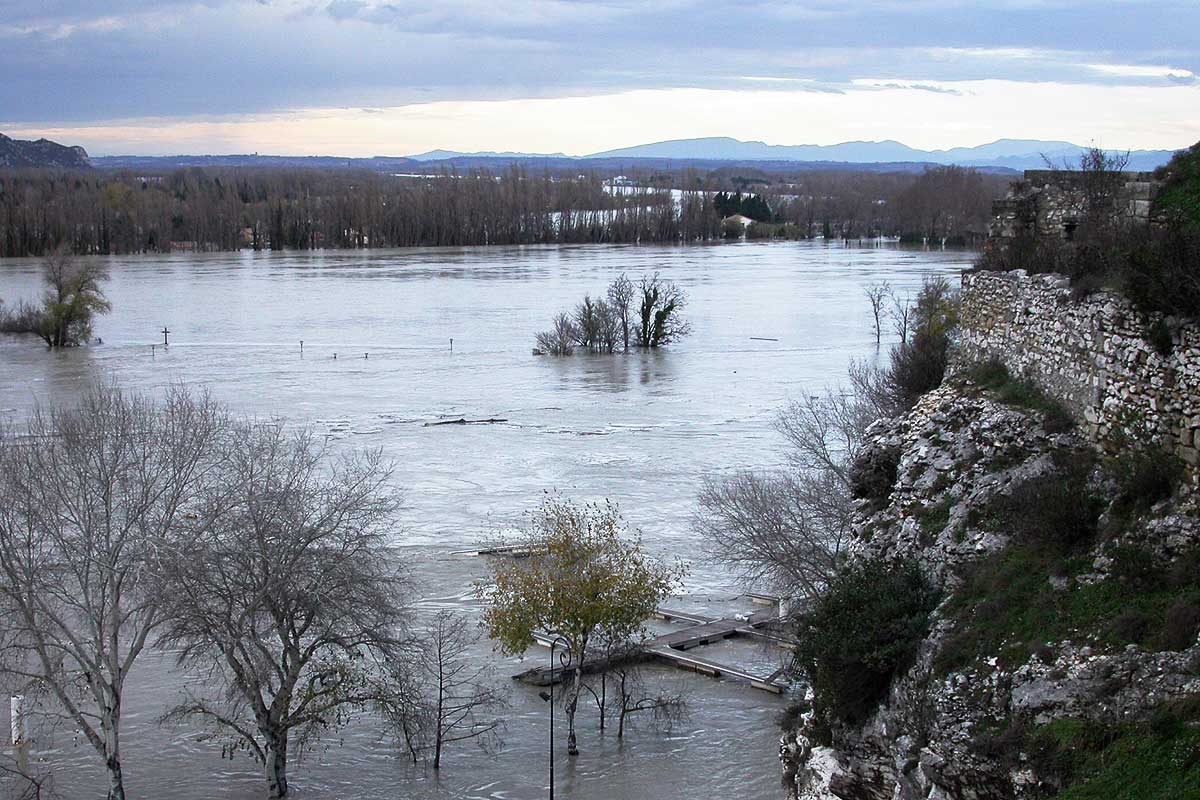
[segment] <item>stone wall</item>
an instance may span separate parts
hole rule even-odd
[[[1032,275],[1019,270],[1011,272],[971,272],[963,275],[960,360],[1000,359],[1011,373],[1033,381],[1072,412],[1090,438],[1102,446],[1115,444],[1121,436],[1147,431],[1170,441],[1180,457],[1195,469],[1200,462],[1200,325],[1188,324],[1173,331],[1171,354],[1163,357],[1145,338],[1151,319],[1135,310],[1129,301],[1110,292],[1097,293],[1081,299],[1074,299],[1066,277],[1055,275]]]
[[[994,201],[989,236],[994,239],[1009,239],[1028,233],[1039,237],[1071,239],[1075,228],[1089,214],[1090,197],[1098,193],[1108,199],[1102,212],[1120,222],[1143,223],[1150,222],[1152,201],[1162,183],[1151,173],[1119,173],[1108,176],[1069,170],[1032,170],[1025,172],[1022,180],[1013,182],[1004,198]],[[1095,182],[1111,180],[1107,189],[1101,190]]]

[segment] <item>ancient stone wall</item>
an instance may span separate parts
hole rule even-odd
[[[1106,198],[1105,207],[1099,211],[1121,222],[1146,223],[1150,221],[1152,201],[1162,183],[1151,173],[1116,173],[1108,176],[1069,170],[1031,170],[1024,173],[1023,179],[1012,183],[1005,197],[993,202],[993,218],[989,233],[992,238],[1005,239],[1030,234],[1040,237],[1070,239],[1075,229],[1093,209],[1088,208],[1098,194]],[[1097,183],[1111,180],[1111,185],[1102,189]]]
[[[1011,272],[971,272],[963,275],[960,361],[998,359],[1013,373],[1033,381],[1072,412],[1090,438],[1102,446],[1117,444],[1124,436],[1148,432],[1170,441],[1181,458],[1195,469],[1200,462],[1200,324],[1187,324],[1173,331],[1171,354],[1162,356],[1146,338],[1151,323],[1158,321],[1138,312],[1126,298],[1105,291],[1076,300],[1065,277],[1056,275],[1031,275],[1019,270]]]

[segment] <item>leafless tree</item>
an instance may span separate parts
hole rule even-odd
[[[404,744],[415,761],[422,754],[430,755],[433,769],[440,769],[444,747],[455,743],[472,740],[487,751],[492,752],[501,745],[502,718],[496,715],[507,705],[507,695],[495,682],[490,666],[472,666],[471,647],[479,641],[480,635],[469,626],[465,616],[442,610],[431,619],[416,636],[410,681],[401,681],[399,692],[388,692],[379,703],[385,719]]]
[[[870,305],[873,316],[876,344],[879,345],[881,340],[881,327],[882,319],[886,313],[885,305],[891,294],[890,284],[885,280],[878,283],[873,283],[864,287],[864,293]]]
[[[536,352],[559,356],[571,355],[578,337],[573,320],[567,313],[560,313],[553,319],[553,326],[551,330],[541,332],[536,335]]]
[[[900,337],[900,345],[907,344],[910,331],[912,312],[912,302],[910,296],[901,297],[893,293],[891,297],[892,305],[890,313],[895,333]]]
[[[870,409],[857,398],[832,389],[821,396],[810,396],[789,405],[778,416],[777,427],[789,444],[787,470],[765,473],[741,472],[727,478],[706,478],[700,492],[694,526],[709,545],[711,558],[734,567],[747,582],[765,582],[783,595],[811,599],[819,596],[842,560],[850,535],[850,524],[853,507],[849,478],[849,464],[871,419]]]
[[[200,717],[248,748],[263,766],[270,798],[288,795],[288,760],[323,731],[335,727],[376,699],[380,677],[405,646],[407,579],[395,554],[387,550],[400,495],[390,486],[391,469],[377,451],[334,457],[309,429],[290,431],[280,424],[246,424],[235,425],[226,443],[220,490],[208,493],[198,515],[205,523],[199,535],[175,548],[165,560],[166,622],[159,643],[176,650],[179,662],[205,676],[166,718]]]
[[[81,731],[108,771],[110,800],[125,798],[120,739],[126,679],[149,639],[165,620],[155,580],[160,553],[197,532],[195,496],[214,478],[214,447],[224,423],[224,413],[211,400],[171,388],[161,404],[108,387],[89,390],[77,406],[35,410],[21,436],[11,429],[0,434],[0,610],[5,621],[0,633],[6,670],[16,679],[40,686],[67,720]]]
[[[598,711],[600,731],[605,731],[611,702],[615,702],[615,711],[618,721],[618,739],[623,738],[628,722],[635,716],[649,715],[655,727],[667,730],[686,717],[688,709],[686,694],[682,689],[674,691],[661,687],[651,687],[646,681],[643,666],[645,655],[637,643],[627,638],[621,638],[615,641],[605,638],[599,646],[600,651],[594,656],[603,666],[594,673],[585,685],[585,689],[592,696]],[[610,696],[609,686],[614,690]]]
[[[37,769],[24,762],[21,757],[15,757],[7,755],[0,756],[0,786],[6,786],[7,796],[13,800],[56,800],[62,795],[55,791],[52,772]]]
[[[624,350],[629,350],[631,326],[631,311],[636,292],[635,284],[623,273],[614,280],[607,289],[608,302],[619,324]]]
[[[676,341],[690,332],[690,324],[680,316],[686,304],[686,296],[682,289],[671,281],[660,278],[659,273],[643,277],[638,288],[638,317],[634,330],[634,337],[639,347],[656,348]]]

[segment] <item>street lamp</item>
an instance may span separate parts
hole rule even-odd
[[[540,692],[539,696],[550,705],[550,719],[548,739],[549,769],[549,800],[553,800],[554,796],[554,707],[553,694],[555,682],[554,672],[556,663],[555,654],[556,647],[561,647],[561,651],[558,655],[558,662],[564,672],[569,667],[571,660],[569,641],[559,634],[549,641],[550,653],[549,691]]]

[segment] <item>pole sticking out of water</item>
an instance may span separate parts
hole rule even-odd
[[[28,741],[27,721],[23,706],[24,700],[24,695],[12,695],[10,699],[11,741],[16,748],[23,745]]]
[[[369,353],[364,353],[364,359],[368,359],[369,357]]]
[[[454,339],[450,337],[449,343],[450,341],[450,351],[453,352],[453,347]]]
[[[301,358],[303,358],[304,348],[304,343],[301,339],[299,343],[300,347],[300,352]]]

